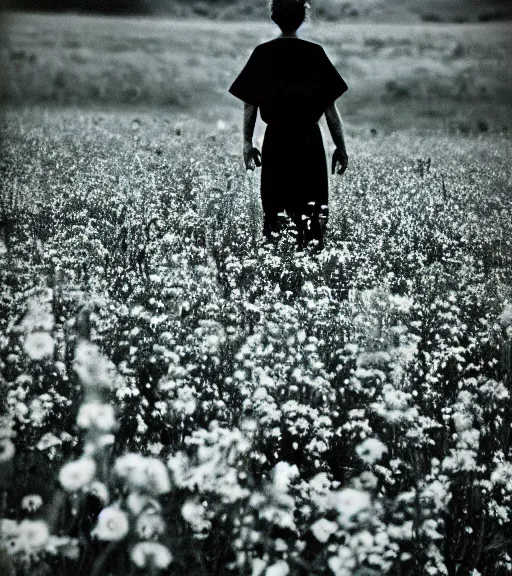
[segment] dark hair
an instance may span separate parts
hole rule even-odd
[[[271,19],[280,27],[283,32],[292,32],[297,30],[305,20],[309,12],[309,3],[305,0],[271,0]]]

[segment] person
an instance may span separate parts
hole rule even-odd
[[[271,17],[281,30],[280,36],[255,48],[246,64],[229,89],[230,93],[244,102],[244,158],[246,170],[252,170],[261,166],[261,196],[263,212],[263,234],[269,241],[275,241],[281,231],[287,215],[296,226],[298,246],[301,250],[313,240],[317,250],[323,249],[328,215],[329,176],[322,134],[318,122],[324,114],[336,148],[332,158],[332,173],[344,174],[348,161],[341,119],[335,102],[348,88],[320,45],[298,37],[297,31],[308,15],[309,5],[305,0],[273,0],[271,4]],[[258,110],[266,125],[262,152],[255,148],[252,141]]]

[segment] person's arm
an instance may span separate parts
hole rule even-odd
[[[337,174],[344,174],[348,164],[348,158],[346,150],[341,117],[335,103],[334,102],[326,109],[325,114],[330,133],[336,147],[332,160],[332,172],[334,175],[338,162],[340,165]]]
[[[261,154],[258,149],[254,147],[252,142],[257,116],[257,112],[258,108],[252,104],[244,103],[244,123],[243,127],[244,147],[244,161],[247,170],[253,171],[256,166],[261,166]]]

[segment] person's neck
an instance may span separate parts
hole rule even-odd
[[[298,38],[297,31],[292,31],[294,32],[281,32],[281,37],[284,38]]]

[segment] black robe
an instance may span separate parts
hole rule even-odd
[[[320,45],[297,38],[281,37],[256,47],[245,66],[230,88],[230,93],[242,100],[259,108],[262,120],[267,124],[262,153],[261,194],[264,217],[264,233],[271,239],[271,232],[278,232],[282,221],[278,214],[284,211],[293,219],[299,230],[299,243],[302,245],[312,239],[317,239],[321,246],[327,217],[328,193],[328,171],[322,137],[318,122],[328,106],[347,90],[347,86]]]

